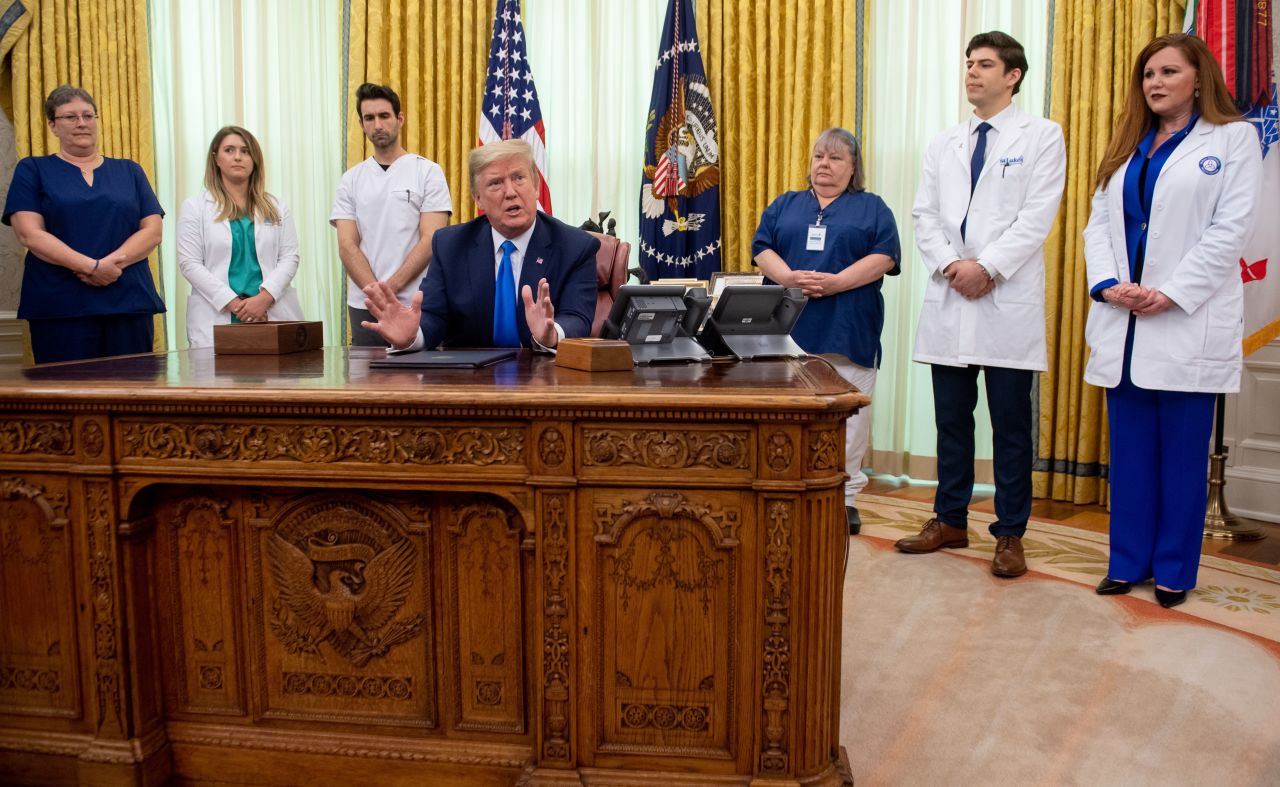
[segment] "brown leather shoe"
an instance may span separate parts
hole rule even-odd
[[[995,552],[992,563],[992,573],[997,576],[1011,578],[1020,576],[1026,573],[1027,569],[1021,538],[1017,536],[999,536],[996,542]]]
[[[917,554],[930,553],[942,548],[965,548],[969,545],[967,533],[967,529],[958,528],[947,525],[934,518],[930,518],[924,525],[920,533],[914,536],[906,537],[897,541],[894,547],[903,552]]]

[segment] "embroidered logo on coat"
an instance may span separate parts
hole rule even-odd
[[[1199,161],[1199,167],[1201,171],[1208,175],[1216,175],[1220,170],[1222,165],[1220,159],[1215,156],[1206,156]]]

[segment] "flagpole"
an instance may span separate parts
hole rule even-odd
[[[1216,399],[1216,409],[1214,449],[1210,456],[1209,490],[1205,516],[1204,537],[1209,538],[1245,541],[1259,540],[1266,537],[1261,528],[1242,522],[1229,512],[1225,496],[1225,470],[1227,451],[1224,441],[1225,403],[1225,394],[1219,393]]]

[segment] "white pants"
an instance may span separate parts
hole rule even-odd
[[[855,498],[868,483],[868,476],[862,471],[863,460],[869,446],[871,427],[870,406],[861,408],[856,414],[849,417],[846,424],[846,471],[850,477],[845,486],[845,505],[850,506],[855,505]],[[875,368],[866,368],[850,362],[836,366],[837,370],[844,379],[869,396],[873,393],[877,372]]]

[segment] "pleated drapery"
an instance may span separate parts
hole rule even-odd
[[[18,157],[55,153],[58,140],[49,132],[42,105],[49,92],[63,83],[85,88],[100,105],[100,151],[103,155],[132,159],[142,165],[149,178],[154,175],[154,150],[150,124],[151,108],[149,57],[145,2],[138,0],[105,3],[92,0],[28,0],[33,13],[27,30],[13,45],[8,73],[11,80],[4,93],[11,101]]]
[[[1078,503],[1106,503],[1105,470],[1109,461],[1103,389],[1084,384],[1083,373],[1087,355],[1083,329],[1089,305],[1082,233],[1087,222],[1097,168],[1124,104],[1128,80],[1139,51],[1154,37],[1181,30],[1185,6],[1184,0],[1123,0],[1103,3],[1095,0],[1056,0],[1052,57],[1051,118],[1063,126],[1067,144],[1068,166],[1062,207],[1045,247],[1046,311],[1049,370],[1041,379],[1039,394],[1039,441],[1033,481],[1033,495]]]
[[[372,146],[364,137],[355,111],[354,92],[364,82],[388,84],[399,94],[406,121],[400,140],[405,148],[439,163],[446,175],[454,205],[453,222],[467,221],[477,214],[466,177],[466,158],[477,141],[477,128],[495,5],[494,0],[343,0],[343,120],[346,164],[347,168],[372,155]]]
[[[755,0],[707,0],[696,5],[698,32],[713,103],[718,116],[721,148],[723,266],[726,271],[751,270],[751,240],[764,208],[782,192],[804,188],[813,141],[826,127],[841,126],[853,131],[863,144],[864,162],[871,161],[861,122],[867,70],[861,66],[867,52],[858,45],[870,37],[858,35],[859,28],[868,24],[868,0],[815,0],[803,3],[760,3]]]
[[[171,213],[160,252],[169,309],[166,321],[176,348],[186,348],[186,309],[190,286],[179,270],[176,239],[177,213],[184,200],[202,194],[208,147],[217,128],[234,124],[246,128],[261,143],[267,191],[289,206],[299,242],[299,265],[292,283],[305,319],[323,321],[326,345],[342,343],[347,285],[329,218],[343,162],[340,98],[339,5],[308,0],[220,0],[215,3],[193,3],[186,0],[148,0],[157,158],[156,193]]]
[[[82,87],[94,97],[99,109],[99,151],[106,156],[130,159],[141,165],[150,182],[155,184],[155,157],[152,130],[151,80],[145,0],[25,0],[31,14],[29,26],[14,41],[3,70],[0,90],[13,123],[18,158],[55,153],[59,146],[44,117],[43,104],[48,94],[62,83]],[[154,348],[161,351],[166,347],[163,315],[157,315]],[[153,255],[147,264],[161,291],[157,258]]]

